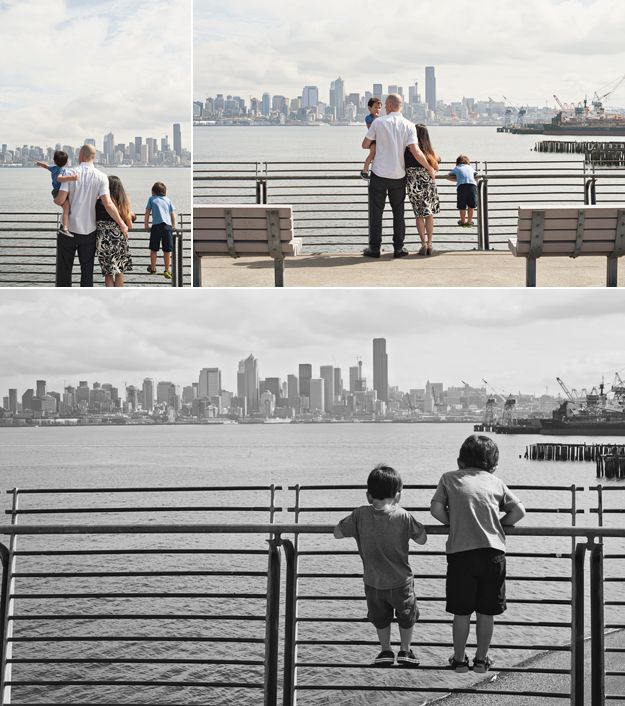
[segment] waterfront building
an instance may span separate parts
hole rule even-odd
[[[303,90],[301,101],[301,108],[317,108],[319,102],[318,95],[318,86],[305,86]]]
[[[259,383],[258,362],[251,354],[246,359],[239,362],[239,367],[237,375],[237,396],[246,399],[247,413],[251,414],[259,410]]]
[[[262,115],[268,117],[271,111],[271,97],[269,93],[263,93],[262,98]]]
[[[322,413],[325,411],[324,394],[324,380],[320,378],[310,380],[310,397],[309,408],[312,413]]]
[[[339,368],[334,368],[333,374],[334,382],[333,387],[334,387],[333,391],[335,400],[340,400],[343,392],[343,383],[341,369]]]
[[[435,113],[437,109],[436,86],[435,67],[431,66],[427,66],[425,69],[426,101],[429,110]]]
[[[388,403],[388,357],[386,351],[386,339],[382,338],[373,339],[373,387],[377,394],[377,398]]]
[[[358,381],[359,377],[359,370],[358,366],[351,366],[349,369],[349,391],[353,393],[357,390]]]
[[[320,367],[320,377],[323,381],[323,389],[324,405],[323,410],[328,413],[332,410],[334,399],[334,367],[330,365]]]
[[[373,86],[373,97],[376,97],[381,99],[383,94],[383,87],[381,83],[374,83]]]
[[[34,396],[34,391],[31,387],[24,392],[22,396],[22,410],[32,410],[32,403]]]
[[[44,380],[37,380],[36,383],[36,396],[40,398],[42,398],[46,393],[46,381]]]
[[[144,378],[142,387],[143,395],[143,409],[149,412],[153,411],[154,407],[154,382],[152,378]]]
[[[183,156],[182,155],[181,125],[176,122],[173,126],[173,147],[175,154],[179,157]]]
[[[299,392],[300,396],[310,397],[310,382],[312,378],[312,364],[299,364]]]
[[[9,389],[8,402],[8,408],[11,413],[16,414],[18,410],[17,404],[17,389]]]
[[[290,373],[287,377],[287,400],[289,405],[294,407],[298,405],[299,391],[299,381],[297,376]]]
[[[279,406],[282,396],[282,387],[280,379],[281,378],[273,377],[270,378],[266,378],[263,382],[263,391],[267,391],[271,392],[274,397],[274,406]]]
[[[409,101],[408,101],[410,105],[414,105],[420,103],[420,97],[418,89],[418,82],[415,81],[414,85],[409,86]]]
[[[217,368],[205,368],[200,371],[198,389],[198,396],[201,398],[210,398],[220,394],[222,386],[221,379],[221,371]]]
[[[264,390],[260,396],[260,409],[266,418],[271,418],[274,413],[276,405],[276,398],[274,394],[269,390]]]
[[[114,164],[115,147],[114,138],[114,134],[111,132],[104,136],[103,143],[103,152],[106,164]]]
[[[340,120],[344,116],[345,102],[345,97],[344,82],[340,76],[335,81],[331,82],[330,95],[330,107],[334,108],[336,117]]]

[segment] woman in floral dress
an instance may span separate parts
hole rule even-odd
[[[435,180],[424,167],[419,164],[407,149],[405,155],[405,161],[407,181],[407,191],[416,219],[416,224],[421,242],[420,255],[431,255],[434,225],[434,216],[440,212],[440,203]],[[419,147],[426,157],[431,166],[438,170],[441,159],[433,149],[427,128],[421,124],[416,124]]]
[[[118,226],[109,215],[99,199],[96,204],[96,217],[97,247],[96,251],[105,281],[106,287],[124,287],[124,273],[132,269],[132,261],[129,249],[127,236],[123,234]],[[115,204],[122,219],[130,230],[136,215],[132,212],[130,202],[120,179],[116,176],[109,176],[110,197]]]

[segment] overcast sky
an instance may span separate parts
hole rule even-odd
[[[424,66],[436,66],[438,97],[448,102],[466,96],[499,101],[505,95],[512,104],[553,105],[554,92],[565,102],[577,102],[601,89],[604,94],[625,72],[625,14],[622,0],[481,0],[472,3],[465,0],[340,0],[273,0],[264,3],[253,0],[194,0],[195,59],[194,96],[199,99],[218,93],[260,97],[263,91],[295,97],[300,95],[304,85],[318,85],[321,100],[328,101],[329,82],[341,75],[347,92],[371,90],[372,83],[397,84],[407,87],[417,79],[424,97]],[[625,84],[620,86],[608,103],[625,106]]]
[[[166,134],[173,139],[172,123],[181,123],[183,146],[190,147],[191,45],[191,0],[0,0],[0,60],[2,76],[0,99],[0,140],[11,147],[24,144],[53,146],[57,143],[75,145],[91,136],[101,149],[103,134],[114,132],[116,142],[129,142],[136,135],[159,138]]]
[[[589,388],[625,369],[624,291],[620,290],[348,290],[181,290],[175,295],[163,290],[85,291],[45,291],[29,289],[15,292],[4,289],[0,303],[0,395],[7,396],[9,387],[17,387],[20,395],[39,378],[48,380],[48,389],[61,391],[64,384],[75,384],[79,381],[140,384],[145,376],[186,385],[196,380],[201,367],[220,367],[224,389],[235,390],[237,362],[252,353],[259,361],[260,378],[296,374],[299,362],[313,363],[313,376],[319,375],[319,365],[342,367],[344,380],[348,380],[348,369],[361,355],[367,379],[372,380],[372,338],[386,336],[389,361],[389,383],[405,390],[423,387],[427,379],[455,386],[462,380],[479,387],[484,377],[500,392],[559,392],[555,377],[561,377],[570,387]]]

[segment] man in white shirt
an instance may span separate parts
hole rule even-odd
[[[419,148],[415,125],[401,115],[403,100],[399,94],[391,94],[387,97],[385,105],[386,115],[379,117],[373,121],[362,144],[363,149],[369,149],[372,143],[376,141],[376,153],[374,158],[368,192],[369,206],[369,246],[363,253],[366,257],[379,258],[382,244],[382,222],[387,194],[393,211],[393,235],[394,257],[399,258],[408,255],[408,251],[404,248],[405,230],[404,207],[406,188],[404,153],[407,148],[411,151],[416,160],[434,177],[436,172]]]
[[[69,225],[70,236],[61,233],[57,234],[57,262],[56,287],[72,287],[72,272],[75,255],[77,252],[81,269],[80,287],[93,287],[93,271],[96,248],[96,225],[95,210],[96,202],[99,198],[109,214],[127,237],[128,230],[109,194],[108,176],[94,167],[96,151],[92,145],[83,145],[79,153],[79,166],[67,172],[78,174],[78,180],[61,184],[60,192],[54,200],[59,206],[69,199],[70,206]]]

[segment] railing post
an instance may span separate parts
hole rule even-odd
[[[577,544],[573,556],[572,606],[571,611],[571,706],[583,706],[584,702],[584,580],[584,568],[587,543]]]
[[[8,599],[10,588],[11,567],[10,564],[10,554],[9,550],[4,544],[0,543],[0,560],[2,568],[2,580],[0,596],[0,634],[2,637],[2,664],[0,678],[1,682],[0,687],[0,700],[2,704],[10,703],[4,699],[4,694],[6,677],[5,673],[8,644],[6,631],[8,620]]]
[[[177,264],[178,242],[178,234],[177,230],[173,233],[172,244],[171,262],[170,264],[172,277],[171,282],[171,286],[176,288],[177,284]]]
[[[10,539],[9,548],[5,561],[4,551],[2,554],[3,573],[2,586],[2,649],[0,671],[0,705],[5,706],[11,703],[11,687],[6,684],[11,680],[12,666],[9,661],[12,657],[12,644],[9,640],[13,635],[13,620],[14,600],[11,596],[15,591],[15,554],[17,547],[17,535],[13,534]],[[11,524],[17,524],[17,511],[19,502],[18,489],[14,488],[11,492],[13,496],[12,501]]]
[[[604,641],[604,612],[603,575],[603,544],[594,542],[591,549],[590,564],[590,601],[591,623],[591,702],[592,706],[602,706],[605,702],[605,664]]]
[[[278,661],[279,645],[280,582],[281,558],[279,548],[281,542],[280,537],[274,535],[269,540],[267,580],[267,607],[265,629],[264,685],[264,706],[277,706]]]
[[[291,540],[284,540],[282,544],[286,559],[285,629],[284,640],[284,665],[283,688],[283,706],[294,706],[295,702],[296,671],[295,667],[296,661],[296,643],[297,633],[296,629],[297,613],[297,571],[296,550]]]
[[[489,230],[488,199],[488,177],[484,177],[483,196],[482,210],[479,217],[483,224],[482,228],[483,249],[487,251],[490,250]]]
[[[257,176],[255,184],[255,190],[256,204],[261,204],[262,202],[261,185],[261,180]]]
[[[483,191],[484,179],[478,178],[477,186],[478,190],[478,205],[479,209],[478,218],[477,245],[477,249],[481,252],[484,248],[484,237],[482,215],[484,211],[483,200]]]
[[[596,205],[597,203],[596,182],[596,177],[593,176],[592,180],[591,181],[591,189],[590,194],[591,198],[590,205]]]
[[[590,186],[592,182],[592,179],[588,178],[586,178],[584,184],[584,205],[590,205]]]

